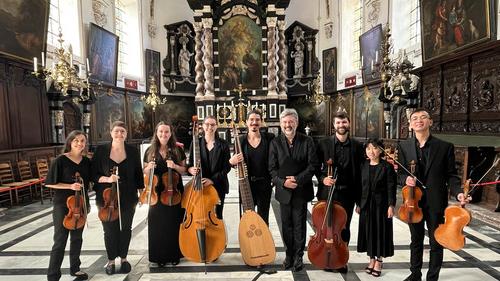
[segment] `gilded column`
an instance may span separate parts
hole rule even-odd
[[[277,95],[277,65],[276,58],[277,54],[276,43],[276,31],[277,17],[267,17],[267,27],[268,31],[267,33],[268,55],[268,95]]]
[[[204,95],[204,76],[203,55],[203,51],[202,46],[203,48],[202,35],[202,28],[203,26],[201,22],[196,22],[192,25],[194,26],[195,34],[195,76],[196,88],[195,92],[197,97],[200,97]]]
[[[203,54],[204,76],[204,80],[205,96],[214,96],[214,68],[212,63],[213,61],[213,52],[212,31],[211,29],[214,21],[210,18],[203,18],[202,22],[204,30],[203,32],[204,50]]]
[[[279,95],[286,95],[287,90],[286,86],[287,72],[287,54],[288,50],[285,41],[285,29],[286,25],[284,20],[280,20],[278,23],[278,85]]]

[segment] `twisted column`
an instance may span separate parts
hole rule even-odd
[[[287,90],[286,86],[287,72],[287,54],[288,50],[285,41],[285,27],[286,25],[284,20],[280,20],[278,23],[278,85],[279,95],[286,95]]]
[[[276,58],[277,54],[276,43],[276,31],[277,17],[267,17],[267,24],[268,30],[267,34],[268,54],[268,95],[277,95],[277,65]]]
[[[214,68],[212,63],[213,59],[213,53],[212,34],[211,29],[214,21],[210,18],[203,18],[202,22],[204,30],[203,33],[204,46],[205,48],[203,54],[204,76],[205,80],[204,84],[205,92],[205,96],[214,96]]]
[[[195,75],[196,88],[195,92],[197,97],[200,97],[204,95],[204,77],[203,54],[202,31],[203,26],[201,22],[195,22],[193,26],[194,26],[195,34]]]

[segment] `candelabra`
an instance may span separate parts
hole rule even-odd
[[[149,92],[146,96],[142,96],[141,99],[145,101],[146,104],[152,107],[153,111],[155,111],[157,106],[161,105],[166,103],[166,98],[160,98],[157,87],[155,79],[155,77],[151,75],[149,78],[150,82]]]
[[[311,93],[311,95],[307,95],[306,98],[309,102],[315,104],[315,105],[319,105],[323,102],[325,102],[329,100],[329,96],[323,95],[325,94],[320,93],[320,75],[318,75],[312,82],[312,86],[310,83],[309,85],[309,89]]]

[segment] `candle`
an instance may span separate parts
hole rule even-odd
[[[224,109],[222,110],[225,110],[226,106],[226,102],[223,103],[223,107]]]
[[[251,104],[249,99],[247,103],[247,108],[251,109],[249,108],[251,108]]]
[[[369,69],[373,70],[374,66],[374,63],[372,59],[371,64],[371,68]]]
[[[42,67],[45,67],[45,63],[44,52],[41,52]]]
[[[376,51],[375,56],[375,62],[378,62],[378,51]]]
[[[256,95],[256,90],[252,90],[252,95]]]
[[[363,68],[363,56],[361,56],[361,65]]]
[[[34,57],[34,72],[37,72],[38,71],[37,62],[37,57]]]
[[[89,60],[87,57],[86,62],[86,71],[89,72],[90,70],[89,64]]]
[[[256,101],[255,106],[256,109],[258,109],[258,101]]]
[[[235,102],[231,101],[231,106],[232,110],[234,107],[234,103]]]
[[[228,89],[226,92],[227,97],[228,96],[230,96],[230,91]]]

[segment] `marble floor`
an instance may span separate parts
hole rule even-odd
[[[284,247],[280,233],[279,204],[273,199],[270,215],[270,227],[277,249],[277,256],[274,264],[265,266],[261,271],[245,265],[241,257],[237,235],[239,218],[238,213],[238,196],[234,174],[230,173],[231,190],[227,196],[224,211],[224,218],[228,240],[227,248],[222,256],[215,262],[206,266],[190,262],[183,259],[179,265],[174,267],[154,268],[149,266],[147,250],[147,207],[138,207],[134,218],[132,239],[128,258],[132,265],[132,271],[128,274],[105,275],[106,254],[104,247],[102,226],[97,217],[96,207],[92,206],[88,221],[88,226],[84,232],[84,241],[81,257],[83,270],[88,273],[91,281],[112,280],[144,281],[155,280],[264,280],[272,281],[285,280],[353,280],[403,280],[409,273],[409,231],[407,225],[396,218],[394,222],[395,255],[384,260],[382,276],[378,279],[363,272],[367,261],[367,256],[356,252],[358,216],[354,215],[351,226],[352,234],[350,247],[349,270],[347,274],[317,270],[307,259],[307,253],[304,257],[306,265],[305,269],[299,272],[285,271],[280,266],[284,258]],[[50,202],[43,205],[37,202],[25,206],[12,208],[4,211],[0,219],[0,281],[20,280],[27,281],[46,280],[45,275],[52,243],[53,227],[51,215],[52,210]],[[487,281],[492,280],[500,280],[500,236],[499,225],[473,219],[470,225],[464,229],[467,236],[466,248],[458,252],[445,251],[440,280],[466,281],[475,280]],[[69,274],[69,263],[67,253],[62,266],[63,276],[60,280],[74,280]],[[426,248],[424,254],[424,277],[427,268],[429,255],[428,242],[426,237]],[[315,233],[308,222],[308,235]],[[487,211],[475,210],[489,218]],[[309,212],[313,207],[309,203]]]

